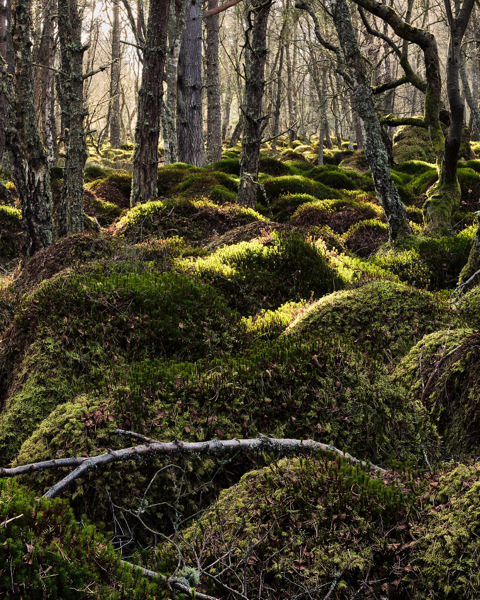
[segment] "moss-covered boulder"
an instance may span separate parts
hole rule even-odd
[[[235,204],[230,204],[219,206],[208,200],[192,200],[185,198],[177,198],[169,200],[150,202],[136,206],[116,224],[115,234],[129,240],[140,241],[150,237],[165,238],[173,236],[181,236],[193,241],[202,241],[215,235],[220,235],[238,226],[256,221],[266,221],[263,216],[251,209],[243,208]]]
[[[369,166],[366,160],[364,151],[344,151],[337,154],[339,161],[339,167],[346,169],[351,169],[360,173],[365,173],[369,170]]]
[[[198,259],[192,263],[185,263],[185,267],[198,277],[212,285],[228,298],[230,305],[247,315],[263,308],[276,308],[286,302],[314,296],[319,297],[343,286],[343,281],[330,264],[324,246],[307,241],[297,234],[283,236],[273,233],[262,240],[242,243],[219,249],[210,256]]]
[[[345,247],[359,256],[363,257],[367,257],[376,252],[381,245],[387,242],[389,238],[388,227],[386,224],[374,219],[369,219],[357,223],[351,226],[345,234],[344,239]]]
[[[424,128],[410,125],[405,125],[399,128],[393,139],[393,155],[396,163],[403,163],[407,161],[419,160],[431,163],[435,163],[436,157],[428,131]]]
[[[463,296],[460,300],[459,307],[459,314],[466,327],[480,330],[480,286],[477,285]]]
[[[367,219],[380,218],[383,216],[383,211],[378,205],[368,202],[360,202],[350,199],[336,199],[332,200],[318,200],[314,202],[306,203],[302,204],[296,211],[291,219],[291,223],[298,226],[321,226],[326,225],[338,233],[344,233],[354,224]]]
[[[443,440],[444,452],[447,457],[464,457],[473,452],[478,453],[479,444],[480,418],[479,398],[480,388],[480,369],[478,348],[479,334],[469,329],[450,330],[438,331],[426,337],[416,344],[396,369],[396,378],[405,385],[412,397],[420,398],[431,416]]]
[[[320,337],[327,337],[335,334],[344,336],[371,353],[377,354],[382,360],[389,361],[394,357],[405,354],[412,346],[426,334],[448,324],[452,319],[447,304],[428,292],[418,290],[402,284],[384,281],[369,283],[356,289],[339,291],[325,297],[313,304],[287,329],[286,334]]]
[[[336,600],[355,597],[408,598],[410,585],[402,581],[404,563],[408,563],[412,542],[411,526],[407,517],[411,499],[398,488],[394,481],[385,480],[365,470],[340,463],[329,457],[309,457],[285,460],[245,475],[235,487],[224,491],[210,510],[182,532],[181,551],[185,565],[191,567],[201,565],[205,589],[217,597],[233,600],[247,588],[251,595],[281,599],[303,597],[305,592]],[[156,559],[175,568],[176,558],[174,547],[165,545]]]
[[[156,584],[151,583],[121,562],[120,558],[106,538],[90,524],[77,522],[66,501],[37,499],[32,492],[10,480],[0,480],[0,562],[5,568],[0,569],[0,595],[5,598],[26,598],[30,600],[85,599],[93,596],[98,599],[119,600],[131,598],[148,600],[161,592]],[[157,597],[166,598],[165,594]]]

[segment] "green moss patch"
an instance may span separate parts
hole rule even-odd
[[[264,173],[271,176],[278,177],[278,176],[293,175],[295,170],[292,167],[276,158],[264,156],[260,156],[259,168],[260,172]]]
[[[272,202],[271,207],[272,214],[275,219],[280,222],[287,222],[299,207],[307,203],[315,202],[317,200],[314,196],[307,194],[286,194],[280,196]]]
[[[159,197],[169,196],[174,188],[181,182],[185,180],[194,173],[198,172],[202,172],[202,170],[196,167],[182,163],[176,163],[158,168],[157,179],[157,188]]]
[[[122,210],[117,203],[102,200],[96,197],[94,193],[85,188],[83,197],[84,207],[84,213],[90,217],[97,219],[98,222],[101,227],[107,227],[120,217]],[[123,202],[123,197],[119,191],[112,186],[109,186],[115,193],[120,195]]]
[[[369,166],[366,160],[365,155],[363,151],[345,151],[340,154],[339,158],[341,158],[339,165],[342,168],[347,169],[351,169],[360,173],[364,173],[369,170]]]
[[[231,229],[252,222],[266,220],[260,214],[250,209],[243,208],[237,205],[230,205],[218,206],[207,200],[192,200],[184,198],[176,198],[171,200],[150,202],[135,207],[117,223],[115,234],[129,240],[141,241],[150,237],[164,238],[174,236],[182,236],[193,241],[202,241],[214,235],[222,234]]]
[[[272,202],[283,195],[290,194],[308,194],[320,199],[333,198],[340,198],[341,196],[338,192],[333,190],[322,184],[306,177],[297,175],[293,176],[283,176],[269,179],[264,182],[264,186],[268,199]]]
[[[374,219],[360,221],[349,228],[344,237],[344,242],[347,249],[364,258],[368,257],[377,251],[380,246],[387,242],[389,238],[388,227],[386,224]]]
[[[429,134],[426,128],[407,125],[405,125],[399,128],[393,139],[393,155],[396,163],[403,163],[406,161],[423,161],[431,163],[435,163],[436,157]]]
[[[377,205],[366,202],[359,202],[349,199],[342,199],[340,200],[326,200],[313,202],[301,205],[294,214],[291,220],[292,224],[299,226],[314,225],[327,225],[336,232],[340,233],[344,233],[354,224],[363,220],[383,216],[383,211]]]
[[[208,196],[210,191],[221,185],[228,191],[232,193],[236,193],[238,188],[237,182],[224,172],[213,172],[202,170],[190,175],[183,181],[174,188],[174,192],[183,196],[188,197]]]
[[[402,284],[383,281],[369,283],[357,289],[340,291],[325,297],[313,304],[287,329],[286,333],[315,336],[328,336],[336,334],[345,336],[371,353],[378,354],[382,360],[389,361],[394,357],[404,354],[419,340],[426,334],[449,323],[451,319],[447,303],[441,301],[430,293],[414,289]]]
[[[397,369],[396,376],[410,391],[411,397],[420,397],[436,425],[443,441],[446,457],[463,457],[472,452],[478,453],[478,442],[480,431],[480,410],[479,406],[480,388],[480,368],[478,348],[479,334],[467,329],[439,331],[428,336],[417,344],[404,359]]]
[[[355,190],[359,189],[367,191],[374,191],[373,181],[369,175],[360,175],[358,172],[351,169],[344,169],[330,165],[325,165],[320,167],[315,167],[306,174],[310,178],[320,182],[331,188],[338,189]]]
[[[282,236],[272,233],[262,244],[260,241],[246,242],[220,249],[207,258],[200,258],[193,264],[184,265],[198,276],[210,283],[227,297],[232,306],[247,314],[251,314],[261,308],[275,308],[288,301],[323,295],[343,286],[342,280],[330,265],[324,249],[320,245],[316,245],[305,240],[297,234]]]
[[[227,173],[227,174],[239,176],[240,172],[240,160],[237,158],[225,158],[217,162],[212,165],[213,170],[220,172]]]
[[[21,251],[23,244],[23,240],[21,218],[21,213],[18,209],[8,206],[0,206],[0,265],[5,266],[14,259],[20,256]]]
[[[461,317],[465,324],[465,326],[480,330],[480,286],[477,285],[463,296],[460,301],[459,312]]]

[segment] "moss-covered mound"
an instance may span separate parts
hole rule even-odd
[[[367,257],[376,252],[381,245],[387,242],[389,237],[388,228],[386,224],[373,219],[358,222],[349,228],[344,237],[345,246],[351,251],[361,257]]]
[[[351,598],[408,598],[408,585],[401,581],[412,543],[411,529],[407,517],[410,500],[392,481],[384,480],[365,470],[319,456],[285,460],[244,476],[238,485],[225,491],[207,513],[182,533],[181,549],[186,566],[201,566],[206,590],[217,597],[232,600],[247,589],[253,597],[283,599],[309,596],[339,600]],[[175,550],[171,547],[159,553],[158,561],[170,561],[171,569],[176,567]]]
[[[214,251],[224,246],[228,246],[238,244],[242,242],[249,242],[257,240],[263,245],[272,242],[271,234],[274,232],[284,235],[291,233],[296,230],[293,226],[269,221],[255,221],[248,224],[237,227],[229,231],[222,235],[216,236],[207,244],[203,247],[208,251]]]
[[[283,236],[273,233],[260,241],[245,242],[220,249],[210,256],[185,265],[194,274],[212,285],[228,298],[229,304],[245,314],[251,314],[262,308],[275,308],[288,301],[321,296],[343,286],[343,282],[330,264],[324,246],[306,241],[298,234]]]
[[[87,183],[92,182],[96,180],[103,179],[113,172],[113,169],[105,168],[101,165],[97,163],[91,163],[87,162],[84,171],[84,181]]]
[[[356,171],[352,169],[345,169],[330,165],[326,165],[319,167],[315,167],[306,174],[310,178],[316,180],[331,188],[337,189],[374,191],[373,181],[370,175],[361,175]]]
[[[259,168],[260,172],[264,173],[271,176],[276,177],[294,174],[294,170],[292,167],[276,158],[265,156],[261,156],[260,159]]]
[[[354,170],[360,173],[364,173],[369,170],[369,166],[366,160],[364,151],[345,151],[339,154],[340,161],[339,165],[341,168]]]
[[[328,200],[312,202],[301,205],[294,214],[290,222],[296,226],[326,225],[338,233],[344,233],[354,224],[367,219],[379,218],[384,215],[382,209],[373,203],[365,202],[360,202],[350,199],[343,199],[339,200]]]
[[[462,211],[477,211],[480,207],[479,203],[480,193],[480,173],[473,169],[469,168],[458,168],[457,172],[461,190],[461,200],[459,209]]]
[[[22,598],[32,600],[85,599],[93,597],[106,600],[149,599],[159,593],[158,586],[149,582],[121,563],[120,556],[100,533],[89,523],[77,523],[67,503],[57,500],[36,499],[32,492],[12,481],[0,480],[0,570],[0,595],[4,598]]]
[[[84,213],[89,216],[96,219],[101,227],[107,227],[113,223],[122,214],[122,210],[117,203],[114,203],[100,199],[91,191],[85,188],[83,197],[84,207]],[[110,186],[118,194],[123,197],[119,190]]]
[[[413,236],[404,239],[393,248],[386,249],[371,259],[373,263],[397,276],[403,281],[417,287],[425,287],[429,289],[436,290],[453,288],[456,284],[462,268],[467,262],[471,246],[475,233],[475,227],[472,226],[453,236],[447,236],[438,238]]]
[[[313,304],[288,328],[286,333],[319,337],[326,337],[336,334],[347,337],[363,348],[385,360],[404,354],[427,333],[431,332],[449,323],[452,318],[449,312],[447,303],[440,300],[431,293],[414,289],[403,284],[384,281],[376,281],[356,289],[340,291],[325,297]]]
[[[227,173],[227,174],[239,176],[240,172],[240,160],[237,158],[225,158],[217,162],[212,165],[213,170],[219,172]]]
[[[224,172],[217,172],[204,170],[198,171],[190,175],[175,187],[172,191],[185,197],[193,198],[201,196],[209,196],[212,191],[219,200],[219,187],[223,188],[232,194],[236,194],[238,187],[237,181]]]
[[[477,286],[465,294],[461,299],[459,309],[460,315],[466,327],[480,330],[480,286]]]
[[[151,202],[135,207],[117,223],[115,234],[129,240],[141,241],[150,237],[166,238],[173,236],[182,236],[193,241],[202,241],[214,235],[222,234],[231,229],[252,222],[266,220],[260,214],[250,209],[242,208],[237,205],[230,205],[218,206],[207,200],[192,200],[184,198]]]
[[[154,271],[146,265],[126,261],[111,264],[98,262],[78,273],[61,274],[44,282],[26,299],[3,337],[0,358],[0,402],[3,408],[0,418],[0,455],[3,462],[14,456],[20,444],[56,406],[70,400],[80,393],[100,389],[106,384],[114,367],[153,356],[175,359],[193,359],[231,350],[241,329],[237,315],[232,313],[219,293],[203,283],[173,272]]]
[[[426,511],[427,515],[424,523],[413,532],[419,540],[415,549],[416,556],[414,562],[422,590],[420,598],[427,597],[436,600],[454,600],[458,598],[473,600],[480,596],[480,573],[479,569],[480,551],[478,540],[478,533],[480,529],[480,463],[462,464],[440,479],[437,493],[433,495],[432,507]]]
[[[433,169],[436,165],[420,160],[408,160],[402,162],[395,167],[394,173],[398,172],[406,174],[413,176],[422,174]]]
[[[399,128],[393,139],[393,155],[396,163],[402,163],[406,161],[411,161],[416,160],[434,163],[436,159],[435,153],[432,144],[428,131],[424,128],[410,125],[405,125]]]
[[[442,436],[446,456],[465,456],[472,452],[478,454],[480,429],[480,411],[479,407],[480,387],[479,334],[467,329],[438,331],[419,342],[404,359],[397,369],[396,376],[398,381],[402,381],[409,390],[412,397],[421,398]]]
[[[337,198],[342,198],[340,193],[320,183],[306,177],[298,175],[292,176],[284,176],[267,179],[264,183],[265,192],[270,202],[273,202],[281,196],[288,194],[308,194],[318,199]]]
[[[159,197],[168,197],[172,191],[179,183],[184,181],[193,174],[198,172],[202,172],[202,169],[182,163],[176,163],[158,168],[157,181],[157,188]]]
[[[18,209],[8,206],[0,206],[0,265],[5,266],[15,258],[20,256],[23,240],[21,218],[21,213]]]
[[[276,221],[283,222],[288,222],[299,207],[307,203],[315,202],[318,199],[309,194],[290,194],[280,196],[272,202],[271,207],[272,215]]]

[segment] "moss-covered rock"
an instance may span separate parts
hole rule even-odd
[[[293,334],[326,337],[336,334],[349,338],[370,353],[376,354],[383,360],[389,361],[394,357],[405,354],[412,346],[426,334],[448,324],[452,319],[447,304],[428,292],[417,290],[402,284],[384,281],[369,283],[356,289],[339,291],[325,297],[310,306],[285,332],[289,335]]]
[[[186,263],[185,267],[212,285],[228,298],[231,305],[245,314],[250,314],[262,308],[275,308],[288,301],[296,301],[302,298],[309,298],[313,295],[321,296],[343,286],[343,282],[329,263],[325,248],[320,244],[316,245],[305,240],[298,234],[284,236],[274,233],[260,241],[246,242],[220,249],[207,258],[200,258],[193,263]]]
[[[354,224],[364,220],[383,216],[383,211],[379,206],[368,202],[360,202],[350,199],[336,199],[332,200],[323,200],[302,204],[296,211],[291,219],[291,223],[298,226],[319,225],[328,225],[330,228],[339,233],[344,233]]]
[[[477,285],[463,296],[460,301],[459,312],[461,318],[465,325],[465,326],[480,330],[480,286]]]
[[[367,257],[376,252],[380,246],[387,242],[389,237],[388,228],[386,224],[374,219],[369,219],[357,223],[351,226],[345,234],[344,239],[345,247],[359,256],[363,257]]]
[[[393,139],[393,155],[396,163],[403,163],[407,161],[424,161],[430,163],[435,163],[436,157],[429,134],[426,128],[409,125],[405,125],[399,128]]]
[[[337,155],[340,160],[339,165],[342,168],[347,169],[351,169],[360,173],[364,173],[369,170],[369,166],[366,160],[364,151],[343,151]]]
[[[84,181],[87,183],[100,179],[104,179],[107,175],[112,173],[112,169],[106,169],[99,164],[95,163],[87,163],[84,170]]]
[[[220,235],[238,226],[256,221],[266,221],[263,216],[251,209],[243,208],[235,204],[219,206],[207,200],[191,200],[184,197],[170,200],[150,202],[136,206],[116,224],[115,235],[131,240],[141,241],[151,237],[167,238],[173,236],[182,236],[193,241],[202,241],[214,235]]]
[[[89,523],[77,523],[71,510],[66,502],[58,500],[37,499],[32,492],[10,480],[0,480],[0,562],[5,568],[0,569],[0,595],[5,598],[23,598],[33,600],[81,599],[91,597],[107,600],[119,600],[131,598],[148,600],[160,591],[158,587],[124,565],[110,543]]]

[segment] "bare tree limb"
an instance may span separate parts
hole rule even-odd
[[[203,12],[202,14],[203,18],[207,18],[218,14],[240,3],[243,0],[230,0],[226,2],[219,6]]]
[[[382,468],[358,459],[332,446],[308,439],[304,440],[271,438],[261,435],[257,438],[247,439],[213,440],[202,442],[184,442],[177,440],[170,442],[160,442],[134,432],[116,429],[115,433],[139,439],[147,443],[141,445],[117,450],[111,450],[101,455],[90,457],[75,457],[46,461],[10,468],[0,468],[0,477],[12,477],[33,472],[64,467],[77,466],[74,470],[51,488],[43,495],[47,498],[54,498],[72,482],[92,467],[104,466],[110,463],[152,455],[167,455],[182,454],[186,455],[213,454],[241,450],[247,452],[255,452],[265,450],[275,450],[281,452],[310,450],[336,454],[354,464],[358,464],[382,473],[387,472]]]

